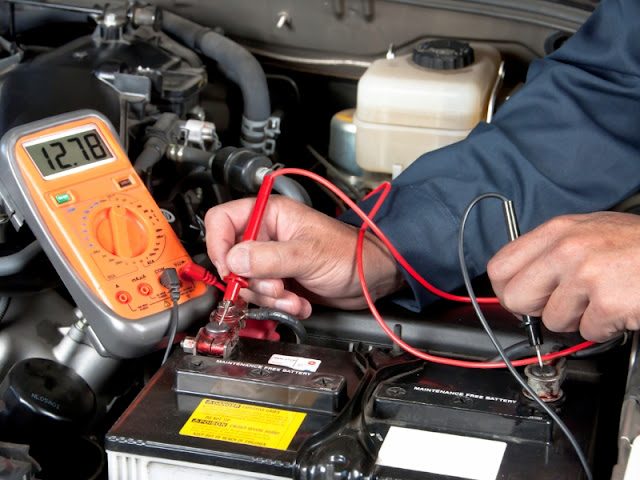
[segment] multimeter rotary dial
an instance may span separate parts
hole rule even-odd
[[[144,253],[148,247],[149,239],[149,235],[144,223],[140,217],[133,211],[121,205],[114,205],[103,209],[98,212],[94,220],[94,230],[98,244],[105,250],[113,255],[124,258],[134,258]]]
[[[121,194],[113,195],[101,202],[97,202],[93,206],[88,225],[98,246],[112,256],[124,260],[130,260],[150,265],[159,256],[165,245],[166,235],[155,210],[137,202],[136,198]]]

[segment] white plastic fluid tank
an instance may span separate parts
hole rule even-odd
[[[357,107],[354,121],[356,126],[356,161],[361,168],[368,171],[389,173],[401,171],[422,154],[464,139],[472,128],[479,122],[486,119],[491,96],[498,79],[501,60],[499,52],[490,45],[460,42],[451,40],[433,40],[419,45],[412,54],[378,60],[369,67],[358,82]]]

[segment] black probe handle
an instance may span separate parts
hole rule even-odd
[[[543,343],[541,324],[541,318],[536,316],[523,315],[522,323],[526,330],[527,338],[529,343],[532,347],[539,346]]]

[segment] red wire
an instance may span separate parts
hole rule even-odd
[[[271,173],[272,177],[284,175],[295,175],[304,176],[313,180],[321,184],[330,190],[335,194],[350,208],[355,212],[358,216],[375,234],[383,243],[398,263],[417,281],[426,289],[435,295],[451,301],[466,303],[470,303],[470,298],[463,296],[453,295],[434,286],[421,276],[405,259],[386,236],[364,211],[358,207],[355,203],[338,188],[330,182],[317,174],[302,169],[292,168],[284,168]],[[494,297],[485,298],[481,297],[477,301],[482,304],[498,304],[499,300]],[[379,187],[368,195],[371,195],[382,187]]]
[[[404,350],[420,359],[434,363],[466,368],[483,369],[488,369],[503,368],[507,366],[504,362],[493,362],[471,361],[461,360],[437,356],[418,350],[405,342],[393,332],[385,322],[377,309],[368,289],[364,273],[363,262],[363,250],[365,229],[361,229],[358,236],[357,253],[357,263],[359,279],[362,285],[363,294],[367,302],[368,307],[379,325],[392,341],[399,345]],[[542,356],[543,361],[547,361],[574,353],[593,345],[593,342],[586,341],[579,344],[557,352],[547,354]],[[510,362],[516,367],[539,363],[537,357],[532,357],[524,359]]]
[[[469,298],[449,294],[433,286],[418,274],[401,255],[372,220],[382,205],[392,187],[387,181],[368,194],[366,198],[380,192],[380,196],[368,215],[364,212],[347,196],[330,182],[319,175],[301,169],[285,168],[272,173],[273,177],[284,175],[297,175],[309,178],[323,185],[334,193],[344,202],[362,219],[363,223],[359,232],[357,246],[357,266],[359,278],[368,307],[376,320],[387,336],[404,350],[420,359],[435,363],[465,368],[486,369],[505,368],[505,362],[489,362],[461,360],[437,356],[418,350],[405,342],[394,333],[387,325],[377,309],[368,289],[364,272],[363,253],[365,231],[370,228],[389,250],[397,261],[422,285],[428,290],[435,294],[447,299],[460,302],[470,302]],[[584,349],[594,344],[594,342],[586,341],[560,351],[547,354],[542,356],[543,361],[548,361],[568,355]],[[511,362],[516,367],[539,363],[536,356]],[[485,303],[498,303],[497,298],[478,298]]]
[[[183,278],[190,280],[201,281],[217,288],[223,292],[226,290],[227,286],[223,283],[217,280],[215,276],[205,268],[193,262],[188,262],[180,268],[179,275]]]

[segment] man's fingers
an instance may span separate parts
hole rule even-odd
[[[227,253],[236,243],[238,235],[246,228],[247,221],[255,203],[254,199],[242,199],[211,208],[207,213],[205,217],[206,238],[207,252],[219,272],[221,276],[226,276],[229,272],[226,266],[225,259]]]
[[[315,255],[313,242],[303,239],[298,239],[289,241],[251,242],[243,242],[233,247],[227,255],[226,262],[230,270],[239,275],[254,278],[295,278],[303,276],[307,271],[310,258]]]
[[[581,320],[589,303],[589,299],[586,292],[577,291],[574,284],[570,284],[566,287],[564,283],[556,289],[550,297],[542,313],[542,319],[546,327],[550,330],[556,332],[568,332],[577,331]]]
[[[249,279],[249,289],[259,294],[270,297],[274,297],[274,298],[282,296],[285,290],[284,284],[281,279]]]
[[[538,258],[543,257],[547,254],[549,249],[575,225],[577,216],[565,216],[555,218],[531,231],[516,240],[505,245],[489,262],[487,270],[496,294],[500,296],[508,283],[515,276]]]
[[[547,303],[551,295],[557,287],[560,281],[560,275],[553,267],[549,266],[546,258],[542,258],[527,266],[510,279],[504,286],[501,292],[496,292],[504,306],[512,312],[522,314],[534,315],[539,316]]]
[[[618,326],[608,318],[603,318],[600,310],[595,304],[590,304],[585,311],[580,322],[580,334],[584,339],[596,342],[603,342],[624,330],[624,326]]]

